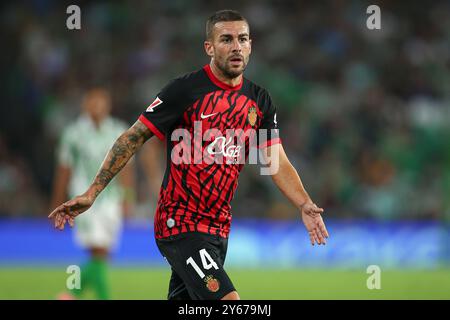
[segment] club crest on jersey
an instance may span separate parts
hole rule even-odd
[[[206,282],[206,286],[208,290],[215,293],[216,292],[220,289],[220,282],[211,275],[209,275],[203,280]]]
[[[250,107],[248,111],[248,120],[249,124],[253,127],[255,125],[257,118],[257,116],[256,107],[252,106],[254,107]]]
[[[164,102],[158,98],[160,97],[156,97],[156,98],[152,103],[146,110],[146,112],[151,112],[155,111],[153,110],[154,108]]]

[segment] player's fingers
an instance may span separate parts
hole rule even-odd
[[[59,222],[59,216],[60,215],[56,214],[53,216],[54,222],[54,227],[57,228],[58,228]]]
[[[58,211],[58,208],[57,208],[53,210],[48,216],[49,219],[53,219]]]
[[[74,227],[75,222],[74,224],[74,218],[72,217],[70,217],[68,221],[69,221],[69,225],[72,227]]]
[[[316,213],[323,213],[324,211],[324,209],[319,207],[315,205],[313,208],[313,211]]]
[[[80,212],[76,211],[74,207],[65,207],[65,215],[69,217],[76,217],[79,213]]]
[[[312,246],[314,246],[315,241],[314,236],[312,232],[309,232],[310,241]]]
[[[55,227],[56,229],[60,229],[61,221],[61,219],[59,215],[58,215],[56,219],[55,220]]]
[[[59,230],[64,230],[66,220],[65,217],[62,217],[61,221],[60,219]]]
[[[323,245],[325,244],[325,240],[319,229],[320,228],[315,228],[317,229],[314,229],[316,235],[320,242],[320,244],[324,244]]]
[[[315,242],[320,245],[321,243],[320,239],[315,229],[314,230],[313,228],[312,233],[314,237]]]
[[[74,226],[74,217],[79,214],[78,213],[77,211],[73,211],[70,216],[69,214],[64,215],[62,223],[62,228],[63,230],[66,223],[67,221],[71,228],[72,227]]]
[[[61,223],[62,214],[61,213],[57,213],[55,216],[55,228],[59,228],[59,227]]]
[[[61,205],[59,206],[52,211],[49,215],[48,218],[53,219],[51,218],[55,218],[55,217],[63,208],[63,206]]]
[[[326,243],[326,241],[319,228],[316,228],[316,234],[317,234],[322,245],[325,245]]]
[[[320,230],[322,234],[325,238],[328,238],[329,236],[328,232],[324,223],[323,222],[322,220],[318,225],[318,227]]]
[[[327,243],[326,236],[322,233],[320,229],[317,229],[317,231],[321,238],[322,244],[325,245]]]
[[[63,214],[60,215],[59,224],[59,229],[62,230],[64,229],[65,221],[65,215]]]

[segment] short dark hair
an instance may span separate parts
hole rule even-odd
[[[220,10],[211,15],[206,22],[206,39],[211,39],[213,28],[216,23],[224,21],[228,22],[229,21],[245,21],[248,25],[248,22],[243,15],[238,12],[239,11],[231,10]]]

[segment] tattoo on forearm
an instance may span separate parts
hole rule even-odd
[[[136,152],[152,135],[148,128],[138,120],[133,126],[118,138],[109,152],[94,180],[93,185],[95,189],[95,196],[97,197],[100,192],[104,189],[119,171],[126,165],[129,160]]]

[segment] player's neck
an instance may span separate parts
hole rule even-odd
[[[96,130],[99,130],[101,126],[103,121],[104,121],[104,118],[95,118],[89,115],[87,115],[87,116]]]
[[[97,120],[93,120],[94,125],[97,131],[98,130],[99,130],[101,125],[101,121]]]
[[[213,62],[211,60],[210,67],[210,68],[215,77],[222,82],[232,87],[239,85],[241,83],[243,75],[241,74],[237,77],[233,78],[229,78],[224,75],[221,70],[217,68]]]

